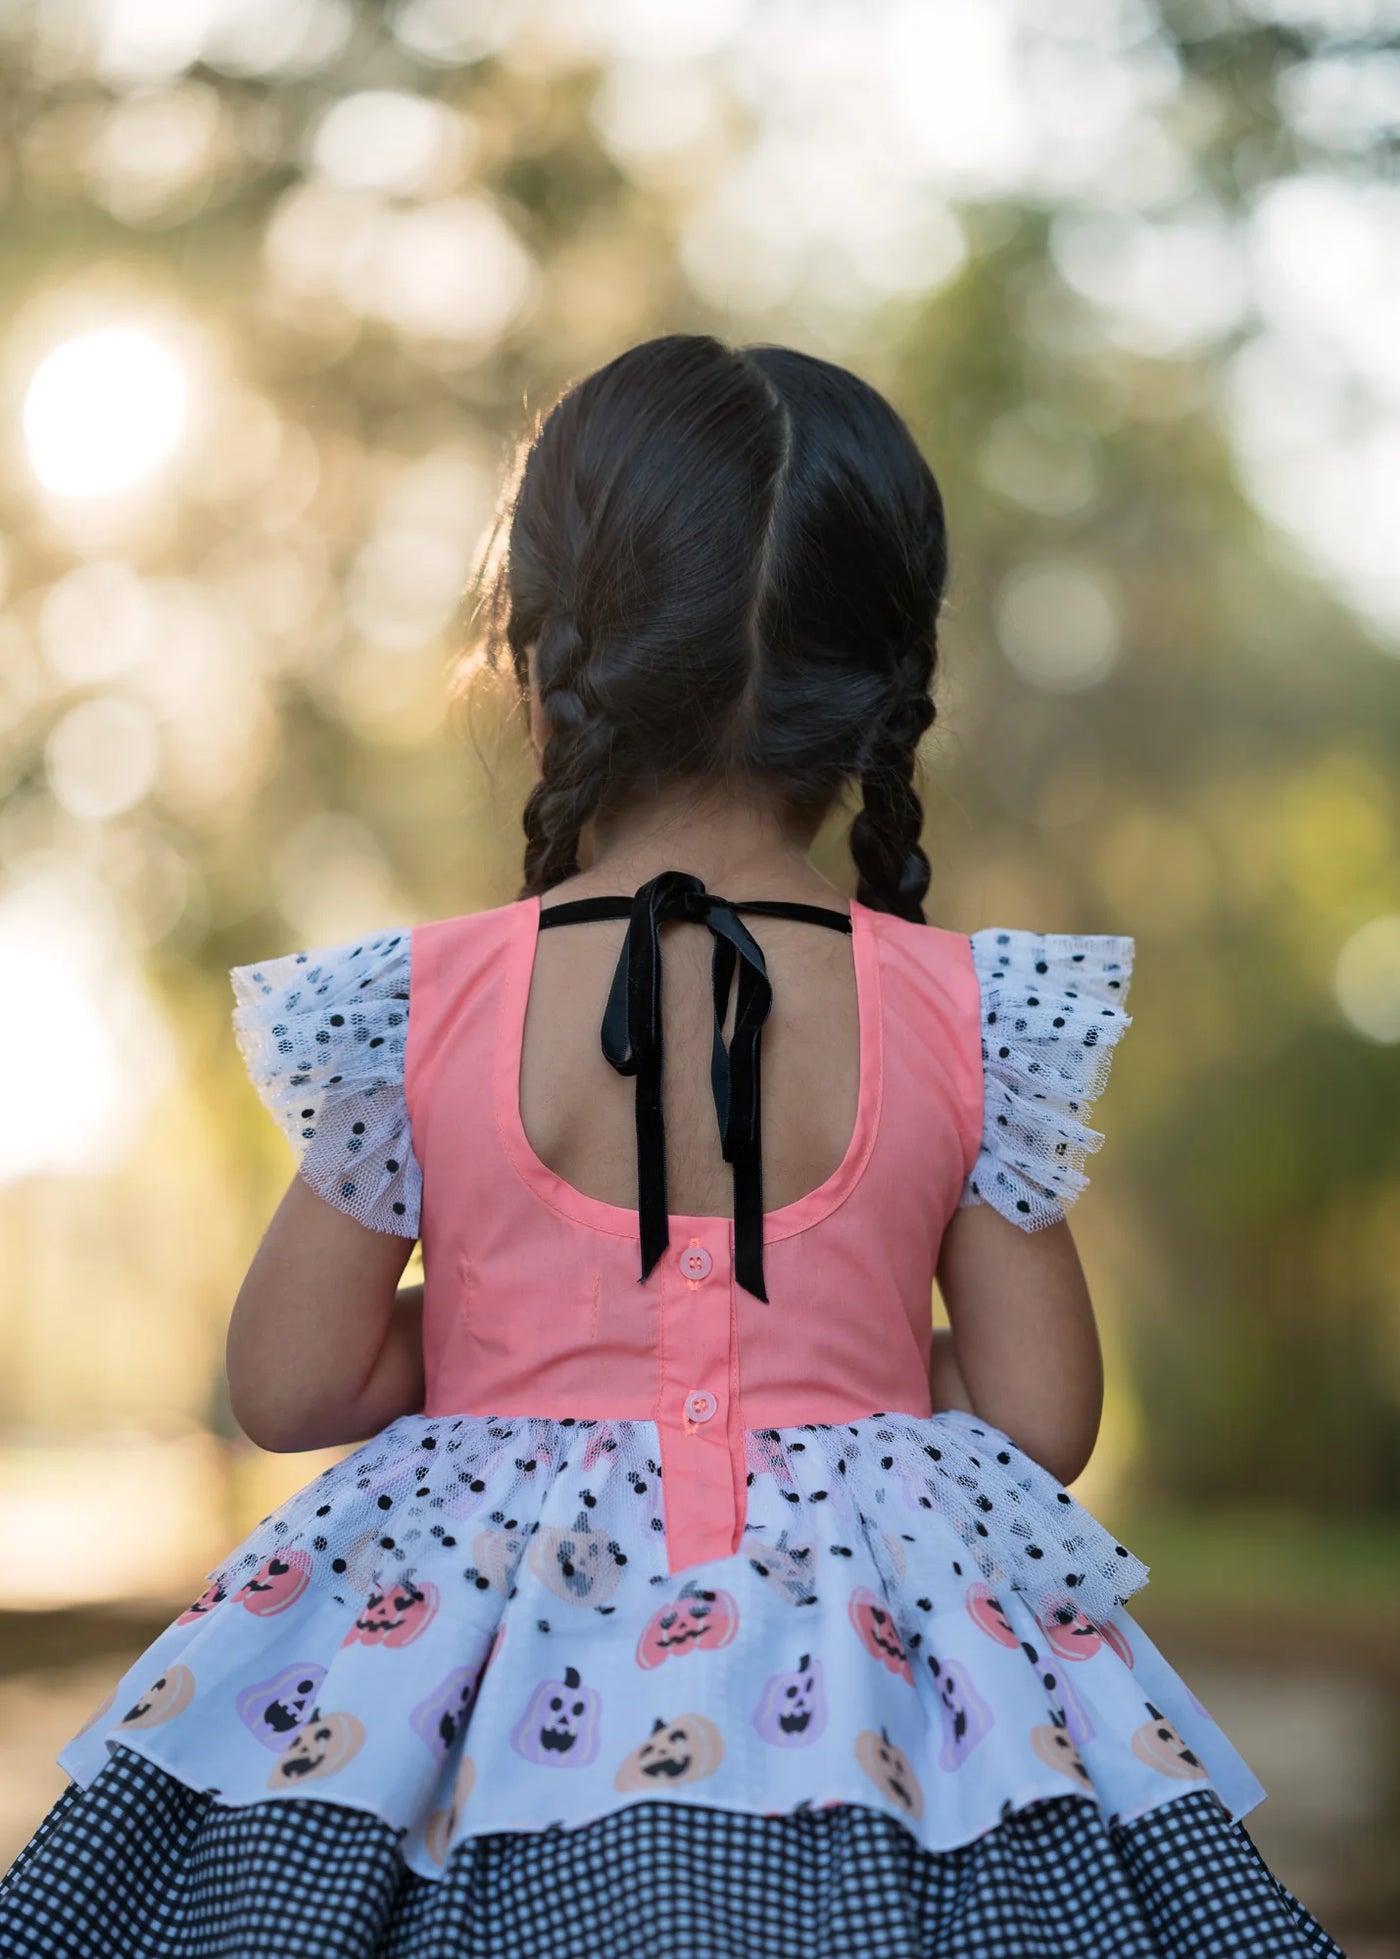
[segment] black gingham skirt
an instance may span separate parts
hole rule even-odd
[[[1109,1825],[1095,1804],[1076,1797],[1043,1799],[1012,1813],[983,1837],[946,1853],[927,1852],[892,1817],[850,1804],[769,1818],[652,1800],[577,1828],[471,1838],[454,1847],[440,1880],[420,1878],[398,1859],[393,1831],[371,1814],[311,1799],[226,1807],[121,1747],[85,1790],[70,1783],[0,1883],[0,1953],[14,1959],[358,1959],[934,1959],[1346,1959],[1339,1947],[1268,1868],[1242,1823],[1231,1823],[1213,1791],[1186,1792],[1132,1823]]]

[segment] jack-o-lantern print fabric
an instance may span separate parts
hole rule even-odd
[[[325,1472],[273,1513],[211,1574],[207,1589],[132,1663],[58,1761],[86,1785],[123,1744],[224,1803],[322,1800],[373,1811],[396,1831],[404,1860],[423,1877],[440,1876],[453,1843],[468,1836],[576,1825],[649,1797],[770,1816],[825,1803],[865,1804],[896,1818],[932,1851],[964,1845],[1039,1798],[1076,1795],[1125,1822],[1191,1789],[1213,1790],[1233,1818],[1247,1814],[1265,1793],[1229,1740],[1123,1607],[1146,1571],[1069,1493],[995,1428],[962,1413],[895,1415],[750,1433],[747,1529],[734,1556],[670,1572],[656,1430],[646,1422],[406,1416]]]

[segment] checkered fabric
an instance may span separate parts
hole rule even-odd
[[[440,1880],[419,1878],[398,1859],[393,1832],[373,1815],[307,1799],[231,1808],[187,1787],[134,1752],[120,1748],[86,1790],[70,1784],[0,1884],[0,1953],[11,1959],[375,1959],[1296,1959],[1345,1959],[1338,1946],[1269,1870],[1242,1824],[1232,1824],[1212,1791],[1190,1791],[1130,1823],[1109,1825],[1096,1805],[1076,1797],[1044,1799],[1005,1815],[998,1828],[948,1853],[928,1853],[891,1817],[849,1804],[767,1818],[650,1799],[573,1830],[480,1837],[457,1845]]]

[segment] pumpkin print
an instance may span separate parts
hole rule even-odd
[[[450,1672],[435,1691],[415,1706],[410,1715],[410,1726],[428,1746],[440,1763],[445,1761],[453,1743],[465,1725],[477,1685],[478,1669],[468,1666],[459,1666]]]
[[[455,1811],[451,1808],[434,1810],[430,1815],[424,1829],[424,1843],[429,1855],[439,1867],[445,1864],[455,1823]]]
[[[478,1585],[508,1595],[530,1535],[516,1523],[504,1527],[488,1527],[477,1533],[473,1540],[472,1550]]]
[[[622,1792],[674,1787],[704,1779],[716,1771],[724,1754],[723,1741],[718,1729],[700,1714],[686,1714],[671,1723],[657,1717],[650,1736],[624,1760],[615,1777],[615,1787]]]
[[[1176,1729],[1150,1702],[1145,1702],[1150,1719],[1133,1733],[1131,1743],[1134,1754],[1147,1765],[1167,1775],[1180,1779],[1205,1779],[1209,1773],[1201,1760],[1187,1745]]]
[[[345,1570],[337,1575],[345,1586],[360,1590],[370,1590],[378,1584],[377,1575],[383,1556],[379,1532],[371,1529],[357,1533],[343,1553]]]
[[[175,1624],[190,1624],[205,1616],[226,1598],[227,1594],[225,1588],[219,1580],[215,1578],[206,1588],[204,1592],[177,1617]]]
[[[275,1751],[283,1750],[290,1734],[300,1726],[325,1677],[326,1667],[315,1663],[303,1663],[286,1667],[268,1679],[245,1688],[236,1696],[235,1707],[239,1719],[260,1742]]]
[[[791,1487],[792,1477],[784,1452],[779,1431],[748,1429],[745,1433],[746,1472],[748,1485],[752,1487],[763,1475],[771,1476],[779,1488]]]
[[[475,1783],[476,1769],[472,1758],[464,1754],[460,1761],[455,1781],[452,1801],[450,1807],[432,1812],[424,1831],[424,1841],[429,1854],[440,1867],[445,1863],[455,1829]]]
[[[118,1727],[148,1729],[160,1725],[182,1712],[192,1701],[195,1691],[195,1678],[187,1666],[176,1664],[168,1668],[123,1716]]]
[[[606,1422],[601,1422],[590,1432],[582,1457],[582,1472],[587,1475],[600,1461],[606,1464],[617,1451],[618,1443]]]
[[[796,1747],[810,1744],[820,1737],[827,1725],[827,1704],[820,1661],[803,1654],[795,1670],[776,1674],[767,1681],[759,1704],[752,1716],[753,1724],[762,1738],[779,1746]]]
[[[1043,1683],[1051,1697],[1054,1708],[1065,1716],[1065,1727],[1078,1748],[1093,1740],[1095,1733],[1094,1725],[1070,1680],[1063,1666],[1053,1669],[1047,1668],[1042,1675]]]
[[[1095,1728],[1063,1666],[1050,1664],[1031,1642],[1024,1641],[1021,1648],[1036,1670],[1050,1703],[1052,1716],[1059,1725],[1063,1726],[1076,1747],[1081,1747],[1094,1738]]]
[[[1051,1723],[1037,1725],[1029,1732],[1033,1749],[1043,1762],[1067,1776],[1087,1793],[1093,1793],[1093,1783],[1073,1741],[1061,1719],[1057,1716]]]
[[[850,1620],[867,1651],[883,1665],[913,1685],[913,1674],[906,1649],[888,1609],[867,1587],[858,1587],[851,1595],[848,1604]]]
[[[1103,1644],[1109,1647],[1130,1670],[1134,1665],[1134,1656],[1128,1640],[1123,1630],[1113,1620],[1107,1620],[1098,1628]]]
[[[760,1546],[748,1555],[753,1570],[792,1605],[815,1603],[815,1547],[812,1543],[788,1544],[788,1532],[783,1528],[774,1544]]]
[[[267,1558],[251,1578],[233,1594],[233,1600],[259,1616],[269,1616],[285,1610],[302,1595],[310,1581],[312,1562],[310,1554],[300,1548]]]
[[[956,1770],[996,1723],[993,1710],[977,1691],[965,1667],[955,1658],[939,1659],[930,1653],[927,1662],[937,1688],[943,1724],[943,1739],[938,1761],[939,1768]]]
[[[421,1586],[403,1583],[372,1594],[360,1610],[353,1625],[341,1643],[345,1648],[357,1644],[402,1648],[417,1639],[435,1617],[439,1606],[439,1592],[434,1584],[426,1582]]]
[[[969,1586],[965,1595],[967,1609],[975,1624],[997,1643],[1013,1649],[1019,1642],[1000,1601],[985,1582],[979,1581]]]
[[[350,1712],[333,1712],[324,1716],[316,1708],[285,1749],[268,1778],[268,1787],[275,1789],[291,1788],[332,1775],[357,1755],[364,1744],[365,1730],[359,1719]]]
[[[883,1727],[878,1734],[871,1730],[862,1731],[857,1738],[854,1750],[860,1766],[880,1790],[896,1803],[905,1814],[917,1820],[923,1813],[922,1790],[903,1750],[891,1741]]]
[[[650,1670],[677,1656],[700,1650],[713,1651],[730,1645],[738,1630],[738,1606],[728,1592],[703,1588],[687,1580],[675,1601],[658,1609],[649,1620],[639,1640],[636,1655],[637,1664]]]
[[[585,1529],[566,1530],[558,1527],[543,1527],[531,1539],[527,1561],[530,1569],[554,1595],[567,1602],[597,1604],[605,1602],[615,1591],[627,1559],[619,1544],[608,1536]]]
[[[1063,1600],[1047,1618],[1039,1621],[1048,1643],[1061,1658],[1073,1661],[1092,1657],[1104,1643],[1099,1631],[1078,1608]]]
[[[548,1680],[537,1684],[526,1709],[511,1734],[511,1746],[526,1760],[540,1766],[587,1766],[596,1758],[599,1746],[602,1700],[597,1692],[583,1685],[577,1668],[566,1667],[562,1680]]]

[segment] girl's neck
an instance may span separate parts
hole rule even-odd
[[[673,868],[697,875],[709,890],[734,899],[790,897],[811,903],[840,905],[843,894],[812,865],[809,853],[815,830],[798,825],[759,795],[732,794],[720,801],[713,789],[668,785],[653,795],[631,800],[625,809],[585,823],[579,846],[580,875],[552,888],[550,902],[573,896],[630,893],[660,871]]]

